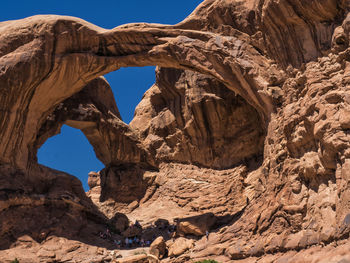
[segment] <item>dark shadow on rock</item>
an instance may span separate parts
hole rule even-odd
[[[222,227],[231,225],[240,219],[249,204],[249,200],[247,198],[247,204],[239,211],[233,214],[228,214],[220,216],[215,215],[212,213],[207,213],[200,215],[184,218],[180,218],[176,219],[177,225],[177,234],[181,236],[186,236],[188,235],[193,236],[200,237],[204,236],[208,232],[214,231],[215,232],[221,229]]]
[[[0,207],[1,211],[0,216],[0,250],[11,248],[21,236],[29,236],[35,241],[39,243],[45,240],[51,236],[63,237],[69,240],[75,240],[90,245],[114,249],[115,247],[109,242],[100,238],[99,233],[105,231],[109,223],[107,219],[98,209],[86,195],[84,191],[81,183],[78,179],[71,175],[42,166],[31,167],[30,172],[26,173],[6,165],[0,165]]]
[[[184,218],[178,218],[174,219],[175,224],[171,224],[165,219],[159,218],[151,225],[143,229],[141,225],[130,225],[124,232],[118,231],[111,225],[110,226],[113,231],[110,236],[104,236],[105,241],[110,243],[114,248],[112,249],[128,250],[146,246],[147,247],[157,238],[161,236],[167,241],[173,238],[177,238],[183,236],[189,239],[198,240],[206,235],[206,231],[211,232],[216,232],[225,226],[234,224],[243,214],[247,206],[246,205],[243,209],[234,214],[230,214],[222,216],[217,216],[212,213],[208,213]],[[181,224],[185,222],[192,223],[192,230],[196,228],[198,233],[189,231],[185,233],[183,232],[184,228]],[[137,244],[133,241],[132,245],[125,245],[125,238],[134,240],[136,236],[138,242]],[[123,216],[117,214],[115,218],[122,218]],[[119,241],[119,247],[114,243]],[[142,239],[145,243],[141,244]],[[110,222],[114,221],[111,218]],[[148,245],[145,244],[148,240]]]
[[[101,189],[100,202],[111,199],[118,203],[131,203],[134,201],[139,201],[145,196],[147,189],[153,182],[155,178],[154,176],[148,177],[144,176],[146,171],[155,171],[155,168],[151,167],[146,164],[122,163],[124,164],[118,164],[110,165],[103,169],[100,173],[100,181]]]
[[[231,215],[230,214],[222,216],[217,216],[216,219],[217,219],[216,223],[213,227],[214,231],[218,230],[224,226],[227,226],[232,225],[240,219],[244,213],[249,204],[249,199],[247,199],[247,204],[242,209]]]
[[[131,227],[127,216],[118,212],[113,218],[109,219],[102,213],[86,195],[79,180],[73,176],[41,165],[31,167],[27,173],[5,165],[0,165],[0,251],[16,246],[16,242],[23,236],[29,236],[36,242],[40,243],[53,236],[66,238],[68,240],[74,240],[88,245],[112,249],[117,249],[115,239],[124,241],[127,234],[132,238],[133,231],[127,231]],[[152,241],[159,236],[163,236],[166,241],[175,236],[179,228],[179,222],[194,221],[194,225],[204,223],[204,227],[200,226],[201,232],[193,233],[183,233],[188,238],[199,239],[209,231],[216,231],[223,226],[232,224],[240,218],[245,208],[233,215],[217,216],[211,213],[185,218],[178,219],[177,226],[169,224],[163,220],[159,220],[153,225],[138,231],[138,236],[146,241]],[[130,199],[122,201],[132,201],[132,198],[139,199],[145,194],[148,184],[143,181],[137,182],[146,170],[144,166],[130,164],[110,167],[108,171],[113,171],[113,178],[120,188],[129,184],[123,181],[128,179],[132,181],[129,187],[121,190],[127,191],[128,195],[134,191],[135,195]],[[116,189],[114,184],[107,193],[112,196],[112,189]],[[108,230],[112,234],[103,238],[103,234]],[[128,177],[131,173],[135,173],[134,177]],[[114,199],[119,201],[118,196]]]
[[[326,185],[328,188],[330,183],[336,184],[336,178],[335,171],[329,170],[327,170],[327,173],[320,175],[319,174],[312,176],[306,177],[305,175],[301,174],[300,179],[302,184],[304,184],[307,188],[312,190],[317,193],[319,190],[320,185]]]

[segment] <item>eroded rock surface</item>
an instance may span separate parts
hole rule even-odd
[[[243,99],[227,88],[220,82],[205,75],[190,71],[162,68],[156,71],[156,84],[149,89],[136,109],[134,118],[130,124],[131,128],[138,132],[140,137],[148,149],[159,162],[176,162],[192,164],[219,169],[230,168],[245,161],[252,159],[258,159],[262,156],[265,131],[261,125],[261,121],[256,110]]]
[[[97,156],[105,165],[123,163],[145,163],[154,164],[153,158],[144,150],[141,142],[135,132],[129,128],[129,126],[122,121],[111,89],[107,81],[103,78],[98,78],[88,83],[81,91],[60,103],[57,107],[46,119],[39,131],[34,148],[37,149],[50,137],[59,133],[61,126],[65,124],[81,130],[94,148]]]
[[[1,258],[10,262],[15,257],[26,263],[37,256],[42,262],[65,262],[90,260],[101,262],[116,260],[113,243],[98,236],[108,224],[127,236],[133,236],[128,220],[137,220],[146,228],[137,230],[148,236],[164,235],[162,262],[187,262],[198,259],[212,258],[224,262],[349,262],[350,204],[350,50],[349,46],[350,28],[349,2],[345,0],[284,1],[270,0],[255,1],[205,0],[185,21],[173,26],[142,24],[129,24],[110,30],[102,29],[77,18],[54,16],[38,16],[0,23],[0,136]],[[84,194],[80,183],[69,175],[36,164],[36,152],[46,139],[58,133],[63,123],[81,129],[92,144],[97,156],[106,166],[102,171],[90,174],[88,197]],[[108,83],[101,76],[122,66],[158,65],[156,82],[145,94],[130,125],[122,122]],[[162,221],[178,225],[175,234],[166,233],[151,224]],[[145,253],[120,262],[138,260],[151,262],[159,260]]]

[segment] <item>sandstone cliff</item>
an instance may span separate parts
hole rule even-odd
[[[161,262],[190,262],[197,259],[213,258],[221,262],[349,262],[350,206],[350,47],[350,3],[346,0],[264,0],[258,1],[206,0],[187,18],[177,25],[129,24],[108,31],[76,18],[56,16],[36,16],[20,20],[0,23],[0,135],[1,257],[6,262],[16,257],[23,262],[29,262],[36,257],[43,262],[85,262],[90,259],[96,262],[111,262],[113,245],[97,235],[109,224],[126,229],[124,214],[133,220],[138,219],[148,231],[157,219],[176,221],[180,238],[167,241],[168,257],[163,257]],[[85,195],[79,182],[71,176],[39,165],[36,161],[36,152],[46,139],[58,133],[63,123],[81,129],[93,146],[97,156],[106,166],[101,172],[90,175],[89,183],[91,190]],[[157,65],[156,82],[145,94],[130,125],[123,123],[107,82],[100,76],[121,67]],[[146,256],[139,262],[155,260]],[[206,229],[210,232],[208,237],[203,236]]]

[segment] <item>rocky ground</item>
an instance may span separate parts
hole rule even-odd
[[[103,29],[77,18],[56,16],[35,16],[21,20],[0,22],[0,262],[11,262],[16,258],[21,262],[192,262],[203,259],[214,259],[220,262],[350,262],[350,95],[349,91],[350,77],[350,6],[347,0],[282,1],[272,0],[251,1],[225,0],[205,0],[190,16],[177,25],[131,24],[108,30]],[[63,124],[82,130],[106,168],[89,174],[90,192],[84,193],[81,182],[71,175],[39,165],[36,156],[38,148],[50,137],[58,133]],[[109,85],[102,75],[126,66],[140,66],[157,65],[156,82],[145,94],[129,126],[122,121]],[[115,241],[136,237],[153,242],[150,246],[129,249],[116,247]],[[137,220],[142,228],[130,225]]]

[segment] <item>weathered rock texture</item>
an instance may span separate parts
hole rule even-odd
[[[120,212],[148,227],[159,218],[178,223],[178,239],[166,241],[168,253],[163,262],[188,262],[193,259],[212,258],[224,262],[348,262],[350,223],[350,14],[350,6],[348,0],[263,0],[259,1],[205,0],[186,20],[174,26],[131,24],[108,30],[102,29],[76,18],[55,16],[38,16],[0,23],[0,104],[1,246],[0,257],[10,261],[15,255],[24,262],[37,254],[42,261],[65,262],[74,259],[83,262],[88,257],[98,262],[113,260],[107,249],[98,251],[93,246],[110,248],[110,244],[96,236],[106,223],[115,224],[120,219],[121,229],[129,230],[127,220]],[[88,199],[82,191],[81,184],[68,175],[36,164],[36,152],[46,139],[58,133],[63,123],[81,129],[94,147],[97,156],[106,166],[101,172],[90,174]],[[136,110],[134,120],[128,125],[122,122],[108,84],[101,75],[125,66],[140,66],[158,65],[156,82],[146,93]],[[199,236],[210,230],[208,238]],[[28,253],[20,258],[26,245]],[[140,256],[141,260],[152,260],[147,256]],[[67,248],[65,255],[60,252]]]
[[[197,164],[201,166],[221,169],[229,168],[246,160],[254,158],[258,159],[262,156],[265,131],[261,124],[258,112],[243,99],[227,88],[220,82],[215,79],[195,72],[161,68],[157,70],[156,84],[149,89],[136,109],[134,118],[130,124],[131,128],[138,132],[145,145],[157,160],[161,162],[175,162]]]

